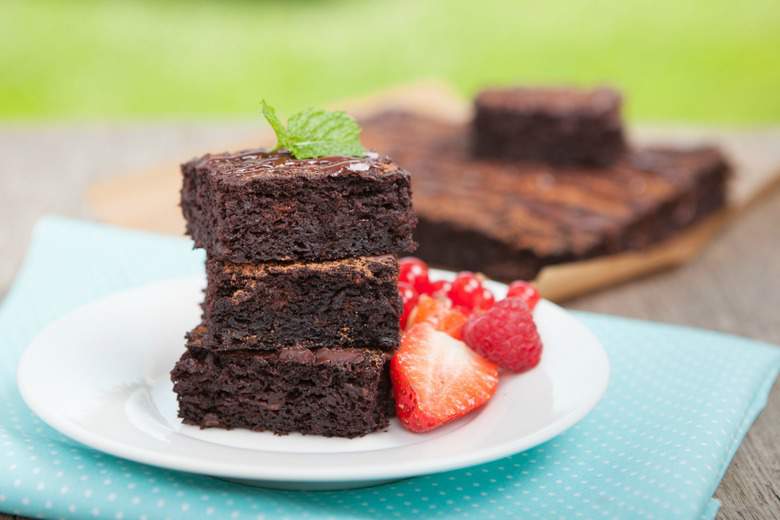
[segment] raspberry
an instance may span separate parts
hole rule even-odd
[[[403,330],[406,326],[407,319],[417,303],[418,299],[418,295],[414,288],[410,284],[403,282],[398,282],[398,289],[402,302],[402,314],[400,320],[400,328]]]
[[[423,294],[428,293],[430,284],[429,277],[429,270],[427,264],[423,261],[414,257],[406,257],[399,260],[399,281],[410,284],[418,294]]]
[[[540,299],[540,295],[537,289],[529,282],[519,280],[511,283],[508,288],[507,298],[517,297],[523,299],[527,305],[529,309],[533,311]]]
[[[539,363],[542,351],[542,343],[531,313],[526,303],[520,298],[508,298],[497,303],[489,310],[482,314],[473,314],[463,329],[464,340],[468,346],[481,355],[502,367],[515,372],[521,372],[531,369]]]

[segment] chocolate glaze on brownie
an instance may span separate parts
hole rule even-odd
[[[610,165],[623,155],[626,149],[621,119],[621,94],[611,88],[580,89],[568,87],[546,88],[515,87],[486,89],[479,93],[475,100],[475,116],[472,129],[472,141],[474,154],[479,157],[490,159],[523,160],[536,161],[562,165]]]
[[[187,223],[187,233],[194,239],[196,247],[205,248],[210,257],[239,263],[277,261],[314,261],[333,260],[351,257],[406,253],[414,250],[413,233],[415,219],[411,206],[410,175],[387,158],[372,153],[362,158],[337,157],[297,160],[285,152],[268,152],[262,148],[238,152],[204,156],[182,165],[184,178],[180,204]]]
[[[330,436],[355,437],[387,428],[394,409],[389,374],[390,355],[374,349],[346,348],[327,348],[312,350],[300,347],[289,347],[274,352],[242,351],[215,353],[204,345],[205,327],[199,326],[188,336],[188,349],[177,363],[171,374],[179,404],[179,415],[185,423],[207,428],[212,427],[229,429],[240,428],[284,434],[292,432]]]
[[[389,154],[404,167],[414,172],[414,204],[419,220],[416,237],[420,244],[418,255],[436,265],[452,269],[480,271],[498,280],[533,279],[543,266],[579,260],[646,247],[673,234],[723,207],[730,168],[721,153],[714,148],[635,150],[609,168],[558,168],[543,164],[480,160],[470,155],[470,127],[412,114],[389,112],[363,122],[363,139],[368,146]]]
[[[209,258],[207,265],[208,282],[203,310],[210,337],[209,343],[216,350],[250,349],[275,350],[294,345],[311,348],[330,347],[367,346],[392,352],[400,342],[399,323],[401,304],[397,289],[398,261],[393,255],[362,257],[327,262],[235,264]]]

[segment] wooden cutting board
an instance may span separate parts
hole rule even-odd
[[[536,282],[544,296],[555,301],[561,301],[632,279],[691,261],[721,228],[769,191],[780,187],[780,128],[750,130],[659,125],[638,127],[630,132],[633,143],[687,145],[699,143],[713,143],[723,147],[737,172],[731,187],[729,207],[679,235],[645,250],[547,267],[541,273]],[[184,233],[184,224],[178,205],[181,181],[178,163],[185,158],[172,158],[170,162],[145,171],[96,183],[87,190],[86,199],[94,215],[101,221],[125,227],[178,235]],[[330,107],[346,110],[359,117],[389,109],[409,110],[457,121],[466,121],[471,115],[470,105],[447,86],[436,82],[425,82],[387,90],[371,96],[334,103]],[[274,144],[273,134],[258,120],[258,135],[252,142],[236,143],[233,149]]]

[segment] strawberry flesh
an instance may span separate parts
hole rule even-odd
[[[412,432],[426,432],[464,416],[484,405],[495,393],[498,382],[498,367],[470,349],[463,343],[436,329],[429,323],[419,323],[405,333],[399,349],[391,361],[390,369],[397,414],[402,424]]]
[[[468,320],[468,316],[458,309],[452,308],[450,300],[436,298],[423,294],[419,298],[414,308],[409,315],[406,324],[407,330],[417,324],[426,322],[432,324],[436,329],[447,333],[451,336],[457,339],[462,339],[462,331],[463,327]]]

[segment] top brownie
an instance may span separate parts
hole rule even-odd
[[[336,260],[350,257],[408,253],[414,250],[413,232],[416,222],[411,203],[410,175],[387,158],[371,153],[364,157],[329,157],[299,160],[284,152],[269,152],[263,148],[238,152],[204,156],[181,165],[184,178],[181,194],[181,206],[187,225],[187,233],[194,239],[196,247],[206,248],[210,258],[239,263],[275,261],[319,261]]]
[[[477,157],[489,159],[521,160],[563,165],[605,166],[613,163],[623,155],[626,149],[621,117],[622,98],[619,92],[610,88],[581,89],[569,87],[554,87],[538,88],[517,87],[488,89],[479,93],[475,101],[475,116],[472,130],[473,150]]]

